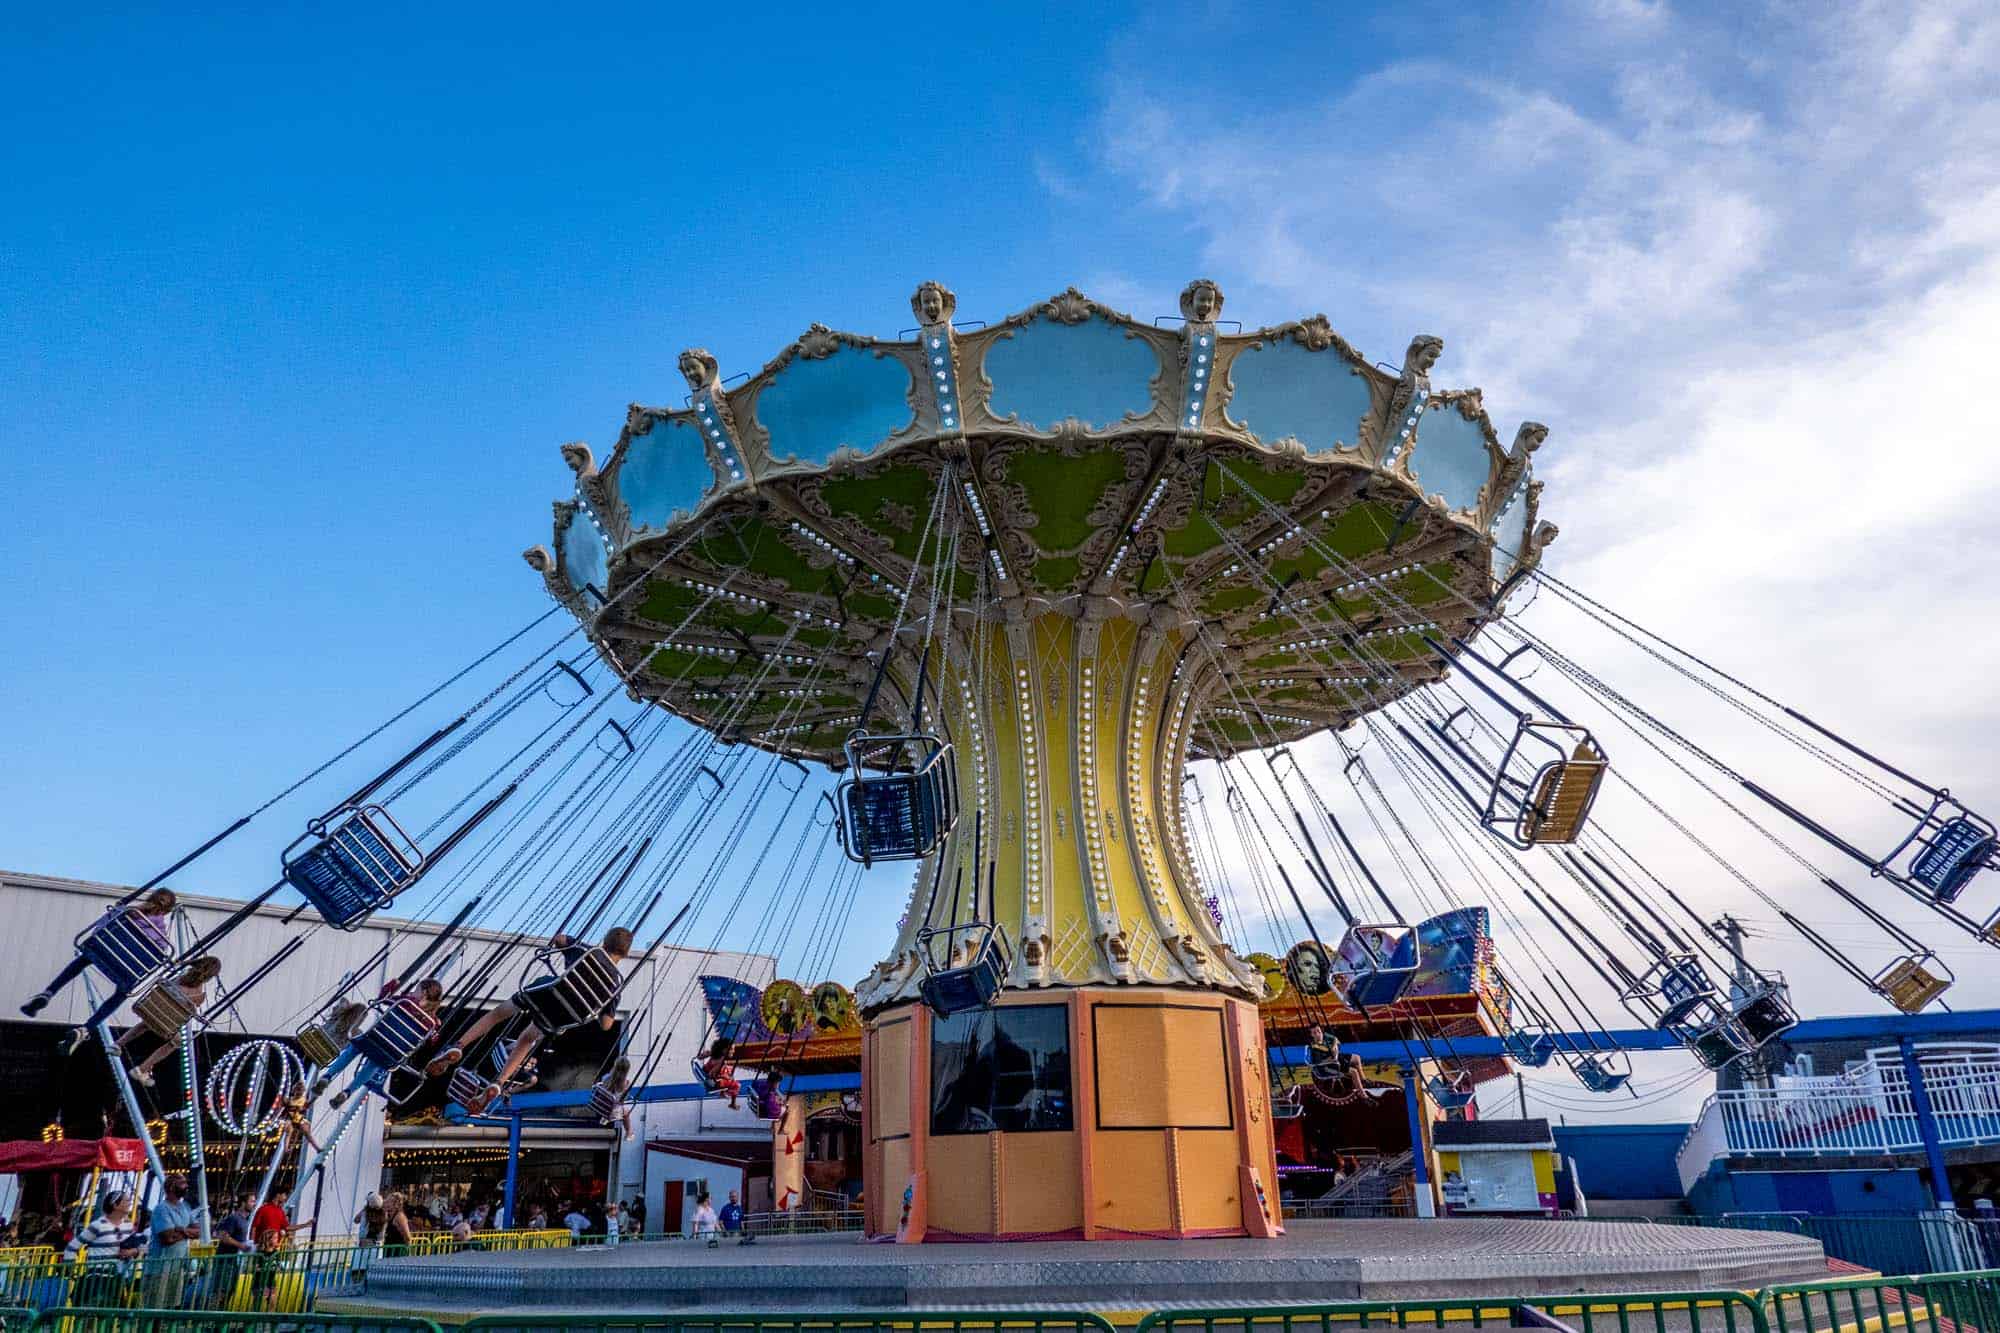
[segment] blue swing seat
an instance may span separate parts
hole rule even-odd
[[[1554,1038],[1545,1032],[1524,1031],[1519,1029],[1505,1033],[1502,1039],[1503,1050],[1516,1064],[1529,1068],[1541,1068],[1546,1066],[1553,1057],[1557,1048]]]
[[[320,839],[302,853],[284,857],[284,876],[330,926],[344,930],[351,929],[416,879],[425,864],[422,853],[381,806],[360,806],[329,831],[313,830]]]
[[[1629,1071],[1614,1071],[1599,1056],[1589,1055],[1579,1060],[1574,1071],[1579,1080],[1587,1090],[1596,1093],[1607,1093],[1616,1091],[1624,1086],[1630,1078]]]
[[[1693,1012],[1716,994],[1716,990],[1698,961],[1689,955],[1662,960],[1653,970],[1657,975],[1657,993],[1662,1006],[1655,1023],[1656,1029],[1663,1030],[1682,1024]]]
[[[618,1114],[620,1103],[620,1096],[603,1083],[594,1084],[589,1095],[588,1107],[592,1116],[596,1118],[600,1123],[608,1125]]]
[[[976,922],[965,926],[926,929],[918,934],[917,946],[926,963],[927,974],[919,984],[920,997],[937,1015],[944,1017],[989,1006],[1001,989],[1012,964],[1011,949],[1003,928]],[[931,961],[930,940],[971,932],[980,933],[966,961],[955,966],[938,968]]]
[[[839,830],[843,851],[850,859],[867,866],[878,860],[917,860],[935,851],[955,824],[958,813],[952,746],[928,734],[851,737],[845,746],[851,775],[838,787]],[[911,770],[869,774],[864,761],[872,753],[900,754],[906,745],[917,753]]]
[[[1909,877],[1928,890],[1934,902],[1947,905],[1956,901],[1972,878],[1987,865],[1995,849],[1996,839],[1994,829],[1961,814],[1945,821],[1922,846],[1910,863]]]
[[[131,909],[115,909],[84,932],[75,942],[76,951],[121,991],[130,991],[167,963],[173,952],[162,931],[157,934],[140,923]]]
[[[404,1065],[436,1031],[436,1021],[397,1001],[391,1001],[378,1007],[374,1021],[355,1035],[351,1041],[365,1059],[387,1071]]]
[[[1348,972],[1350,979],[1343,997],[1348,1007],[1359,1010],[1391,1005],[1400,999],[1415,978],[1419,956],[1419,932],[1406,927],[1358,926],[1351,928],[1338,947],[1335,970]],[[1379,942],[1394,941],[1385,953],[1378,943],[1371,945],[1364,931],[1370,932]]]
[[[1431,1100],[1441,1109],[1449,1111],[1461,1110],[1472,1102],[1475,1094],[1473,1089],[1441,1075],[1433,1075],[1427,1080],[1426,1090]]]
[[[474,1101],[482,1098],[491,1086],[491,1082],[472,1070],[461,1065],[452,1074],[447,1087],[448,1099],[470,1109]]]

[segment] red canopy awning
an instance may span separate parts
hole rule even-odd
[[[15,1174],[34,1171],[90,1169],[97,1168],[116,1171],[143,1171],[147,1166],[145,1144],[139,1139],[107,1138],[100,1139],[66,1139],[55,1142],[25,1141],[0,1142],[0,1174]]]

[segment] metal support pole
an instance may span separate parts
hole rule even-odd
[[[503,1226],[509,1230],[515,1226],[518,1175],[522,1133],[522,1116],[517,1112],[511,1116],[508,1125],[508,1156],[503,1199]]]
[[[156,1146],[147,1128],[147,1124],[112,1036],[108,1019],[96,1023],[96,1034],[105,1052],[114,1080],[118,1087],[128,1116],[138,1137],[143,1144],[151,1173],[155,1179],[164,1184],[166,1174]]]
[[[199,1239],[204,1245],[212,1242],[212,1236],[205,1154],[205,1137],[198,1081],[197,1026],[192,1020],[182,1028],[182,1059],[188,1118],[187,1127],[191,1174],[194,1178],[195,1194],[198,1209]]]
[[[1919,1132],[1929,1167],[1935,1204],[1940,1209],[1954,1209],[1955,1205],[1949,1186],[1943,1150],[1933,1109],[1911,1038],[1900,1038],[1899,1048]]]
[[[1426,1143],[1423,1129],[1421,1105],[1422,1091],[1414,1065],[1402,1065],[1402,1081],[1411,1140],[1414,1199],[1418,1217],[1429,1218],[1436,1216],[1430,1185]]]

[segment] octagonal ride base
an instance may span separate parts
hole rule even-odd
[[[1277,1235],[1275,1153],[1260,1026],[1255,1005],[1211,992],[1148,987],[1094,987],[1006,994],[991,1008],[941,1018],[919,1003],[883,1010],[867,1024],[863,1041],[866,1227],[870,1235],[904,1241],[1115,1239]]]

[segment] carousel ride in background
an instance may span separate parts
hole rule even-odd
[[[1904,1013],[1938,1002],[1953,978],[1910,921],[1936,919],[1998,946],[1994,826],[1955,797],[1671,642],[1547,570],[1534,422],[1503,447],[1478,392],[1432,388],[1442,341],[1418,336],[1395,367],[1367,362],[1319,317],[1247,332],[1221,319],[1221,291],[1191,283],[1179,319],[1142,324],[1070,291],[991,326],[959,325],[946,288],[919,287],[911,336],[885,341],[816,326],[740,383],[700,349],[682,354],[683,405],[632,409],[608,459],[565,445],[576,493],[556,506],[554,543],[526,552],[558,604],[139,888],[76,941],[102,1039],[134,1123],[151,1118],[107,1021],[126,997],[160,1045],[184,1052],[181,1119],[198,1148],[204,1114],[189,1042],[327,929],[350,930],[383,908],[451,923],[407,959],[394,942],[301,1010],[293,1046],[230,1067],[245,1101],[226,1122],[310,1179],[371,1095],[400,1104],[431,1083],[475,1115],[531,1082],[542,1042],[593,1025],[611,1034],[592,1105],[608,1124],[629,1088],[654,1081],[673,1031],[712,1027],[692,1072],[707,1090],[858,1064],[870,1086],[868,1156],[877,1231],[924,1231],[923,1134],[905,1131],[934,1110],[924,1042],[1028,1060],[991,1079],[976,1114],[1031,1155],[1051,1128],[1217,1127],[1213,1228],[1257,1230],[1274,1120],[1352,1092],[1332,1064],[1266,1061],[1266,1052],[1358,1035],[1400,1044],[1434,1106],[1451,1112],[1512,1065],[1566,1069],[1592,1094],[1626,1089],[1632,1071],[1605,1015],[1614,1007],[1678,1040],[1705,1070],[1750,1056],[1797,1021],[1787,984],[1707,919],[1718,896],[1757,905],[1859,986]],[[197,938],[158,890],[220,842],[438,712],[443,723],[304,825],[268,888]],[[891,953],[853,987],[710,977],[651,1031],[620,1019],[654,1009],[658,948],[771,955],[789,976],[829,977],[856,911],[873,923],[903,912]],[[198,974],[252,910],[288,893],[299,934],[231,986]],[[1055,1005],[1083,1073],[1055,1077],[1030,1028]],[[875,896],[885,862],[914,868],[900,909]],[[1455,1038],[1500,1036],[1506,1058],[1460,1056]],[[523,945],[540,946],[527,976],[498,976]],[[940,1134],[929,1169],[955,1167]]]

